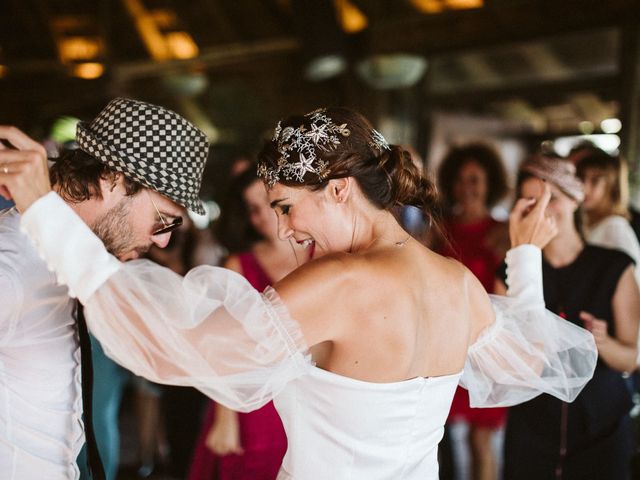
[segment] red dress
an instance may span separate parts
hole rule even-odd
[[[248,413],[238,413],[242,448],[244,452],[242,455],[233,455],[218,456],[211,452],[204,443],[214,420],[215,410],[215,402],[210,402],[205,417],[202,431],[195,448],[193,460],[189,474],[189,480],[275,480],[287,448],[287,440],[280,418],[271,402],[258,410]],[[238,255],[243,276],[260,292],[272,283],[252,252],[246,252]]]
[[[493,293],[496,272],[502,261],[486,243],[487,238],[493,228],[500,224],[496,220],[488,217],[480,221],[467,224],[456,223],[450,220],[444,222],[444,228],[448,235],[448,239],[451,245],[447,245],[440,251],[443,255],[457,259],[469,269],[480,281],[488,293]],[[468,392],[463,387],[458,387],[453,400],[448,421],[464,420],[474,426],[492,428],[497,428],[504,424],[506,413],[506,408],[470,408]]]

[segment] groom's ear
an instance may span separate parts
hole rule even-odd
[[[118,202],[126,193],[125,182],[125,178],[123,174],[119,172],[108,172],[101,176],[99,182],[101,195],[103,200],[108,203],[112,203],[117,200]]]

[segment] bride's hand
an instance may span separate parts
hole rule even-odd
[[[550,200],[551,194],[549,185],[545,183],[545,189],[543,194],[538,200],[523,198],[519,199],[514,206],[509,218],[509,231],[512,249],[513,248],[523,244],[533,244],[543,249],[548,243],[558,232],[556,223],[553,217],[546,215],[546,208]]]

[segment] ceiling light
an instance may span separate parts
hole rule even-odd
[[[474,9],[483,7],[484,1],[482,0],[443,0],[447,8],[452,9],[460,9],[458,10],[467,9]]]
[[[347,61],[342,55],[336,54],[329,54],[316,57],[310,60],[305,67],[305,77],[310,80],[315,81],[322,81],[337,76],[346,70],[347,66]]]
[[[343,31],[349,34],[357,33],[365,29],[368,25],[368,20],[364,13],[360,10],[349,0],[334,0],[334,2]]]
[[[182,31],[174,31],[166,34],[165,38],[168,46],[174,58],[179,59],[188,59],[196,57],[198,55],[199,51],[198,47],[189,33]]]
[[[82,63],[78,64],[73,67],[73,75],[80,78],[85,79],[94,79],[98,78],[103,75],[104,71],[104,65],[100,63]]]
[[[484,0],[410,0],[411,4],[419,11],[426,14],[432,14],[439,13],[445,10],[461,10],[481,8],[484,4]]]
[[[94,59],[99,56],[101,49],[100,40],[96,37],[72,36],[60,38],[58,41],[58,46],[60,58],[63,63],[73,62],[73,61]]]
[[[405,88],[415,85],[422,77],[427,67],[427,62],[425,58],[419,55],[401,54],[389,54],[385,55],[378,55],[370,57],[360,62],[357,66],[357,71],[361,78],[372,87],[379,89],[386,89]]]
[[[595,128],[592,122],[588,121],[582,121],[578,124],[578,128],[581,133],[586,134],[592,134]]]
[[[441,0],[410,0],[412,5],[418,10],[423,13],[428,14],[432,14],[442,12],[445,8]]]
[[[620,120],[616,118],[607,118],[602,121],[600,125],[602,131],[607,134],[614,134],[619,132],[622,128],[622,124]]]
[[[180,97],[193,97],[201,94],[206,90],[209,85],[208,77],[203,73],[199,72],[195,72],[191,73],[173,73],[162,78],[162,83],[165,89],[173,95]]]

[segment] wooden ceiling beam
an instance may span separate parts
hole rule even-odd
[[[251,42],[223,45],[209,48],[201,51],[199,57],[189,60],[178,60],[166,61],[161,63],[150,60],[122,63],[113,66],[113,78],[118,81],[127,81],[137,78],[154,77],[177,71],[187,71],[192,68],[201,69],[208,69],[238,63],[242,63],[262,58],[267,55],[276,55],[287,54],[299,49],[299,42],[294,37],[283,37]]]
[[[492,2],[484,8],[475,10],[451,12],[435,15],[412,15],[401,19],[372,23],[370,48],[375,53],[395,52],[400,51],[426,54],[501,44],[507,41],[519,41],[561,34],[568,32],[621,24],[625,19],[640,16],[640,2],[629,0],[607,0],[606,2],[589,0],[524,0],[516,2]]]

